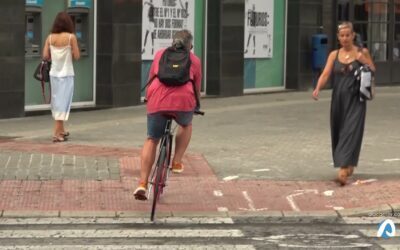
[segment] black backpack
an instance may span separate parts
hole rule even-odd
[[[157,76],[162,83],[168,86],[181,86],[185,84],[190,81],[190,66],[191,68],[190,51],[183,49],[179,49],[172,47],[168,47],[163,53],[160,59],[159,64],[159,70]]]
[[[193,86],[196,103],[196,108],[200,108],[200,101],[197,95],[197,91],[196,86],[194,82],[190,77],[190,70],[191,66],[190,51],[183,49],[172,47],[168,47],[163,53],[160,59],[159,64],[159,69],[158,74],[154,75],[141,90],[142,91],[157,77],[160,81],[164,85],[172,87],[181,86],[189,82],[191,82]]]

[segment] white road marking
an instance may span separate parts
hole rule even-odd
[[[332,190],[328,190],[322,193],[326,196],[333,196],[334,191]]]
[[[155,222],[151,222],[149,219],[145,218],[34,218],[36,219],[30,218],[0,218],[0,225],[66,225],[95,224],[234,224],[232,218],[226,217],[217,217],[213,218],[205,217],[196,217],[192,218],[180,217],[167,217],[169,218],[159,219]]]
[[[168,250],[172,249],[191,250],[201,250],[205,249],[205,245],[60,245],[42,246],[20,245],[16,246],[12,245],[10,246],[0,246],[0,250],[7,250],[11,249],[24,250],[80,250],[78,249],[93,250],[103,249],[112,250],[140,250],[144,249],[155,250]],[[206,250],[218,250],[222,249],[227,250],[255,250],[255,247],[251,245],[206,245]]]
[[[33,160],[33,156],[35,155],[31,154],[30,155],[30,160],[29,158],[28,168],[30,168]]]
[[[366,229],[360,229],[359,231],[364,235],[367,237],[379,238],[377,236],[378,226],[377,229],[372,230]],[[400,230],[396,230],[395,236],[391,238],[399,238],[400,236]]]
[[[378,180],[376,179],[369,179],[365,180],[358,180],[351,184],[353,185],[357,185],[370,183],[375,182]]]
[[[286,198],[293,211],[299,212],[300,211],[301,211],[299,207],[297,205],[294,200],[294,197],[306,194],[307,193],[311,193],[318,194],[318,190],[314,189],[308,189],[306,190],[295,190],[297,193],[289,195]]]
[[[399,244],[394,245],[384,244],[380,244],[379,246],[386,250],[398,250],[400,249]]]
[[[389,162],[400,161],[400,158],[394,158],[392,159],[385,159],[382,161],[386,162]]]
[[[228,181],[233,180],[239,178],[239,176],[230,176],[223,178],[224,181]]]
[[[230,238],[235,237],[244,237],[243,233],[239,230],[234,229],[226,230],[196,229],[198,230],[172,229],[148,230],[127,229],[119,230],[106,230],[100,229],[98,230],[4,230],[0,231],[0,238],[2,239],[9,238],[7,239],[18,238],[189,238],[193,237],[200,238],[213,238],[226,237]]]
[[[342,249],[366,247],[370,247],[373,245],[366,243],[350,243],[347,245],[337,245],[331,244],[322,240],[329,238],[335,238],[338,240],[338,244],[341,244],[339,239],[356,239],[361,238],[357,235],[351,235],[329,234],[287,234],[285,235],[274,235],[267,237],[261,237],[251,238],[254,240],[263,241],[267,241],[273,243],[278,244],[279,247],[294,248],[317,249],[323,249],[327,248],[332,249]],[[318,239],[322,239],[321,244],[313,244],[307,239],[312,239],[316,241],[316,243]],[[296,244],[289,244],[286,242],[296,240]],[[304,244],[301,244],[302,239],[304,242]],[[327,245],[324,245],[324,242],[326,242]]]
[[[336,210],[343,210],[345,208],[343,207],[338,207],[334,206],[333,209]]]
[[[390,217],[391,220],[396,224],[400,224],[400,218],[393,217],[387,216],[382,216],[378,217],[343,217],[343,219],[346,223],[347,224],[375,224],[376,226],[384,220],[385,218]]]
[[[247,192],[248,191],[243,191],[242,193],[245,199],[247,200],[249,208],[239,208],[240,210],[251,211],[262,211],[267,210],[269,209],[265,208],[256,209],[253,201]]]
[[[317,245],[319,246],[311,245],[303,245],[285,244],[279,244],[279,247],[291,248],[295,248],[314,249],[326,249],[324,248],[333,249],[340,249],[359,248],[367,248],[372,247],[372,244],[366,243],[349,243],[349,245],[339,245],[335,246],[327,245]]]
[[[9,156],[7,162],[5,166],[5,168],[8,168],[8,164],[9,164],[11,160],[11,156]]]
[[[269,169],[257,169],[253,170],[253,172],[267,172],[271,170]]]
[[[254,203],[248,194],[247,191],[243,191],[242,193],[245,199],[247,200],[249,208],[250,208],[250,210],[254,211],[256,210],[254,204]]]
[[[228,212],[229,211],[228,208],[224,207],[218,207],[217,211],[218,210],[220,212]]]
[[[214,190],[213,194],[214,192],[214,196],[218,197],[222,197],[223,195],[222,191],[220,190]]]

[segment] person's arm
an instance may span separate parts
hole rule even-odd
[[[335,59],[337,56],[338,50],[334,50],[336,51],[331,52],[327,60],[327,62],[323,71],[321,75],[318,80],[317,85],[312,95],[315,100],[318,100],[319,91],[323,88],[324,88],[332,72]]]
[[[201,90],[202,72],[201,63],[200,59],[196,58],[196,60],[191,60],[195,63],[193,63],[194,69],[194,85],[195,83],[197,93],[196,93],[199,99],[200,99],[201,94]]]
[[[50,60],[51,58],[50,52],[49,39],[49,35],[46,39],[43,50],[42,54],[42,58],[45,60]]]
[[[145,90],[144,88],[145,94],[145,102],[147,101],[149,97],[148,94],[148,90],[149,86],[153,83],[149,81],[154,81],[155,77],[157,73],[155,71],[156,59],[158,55],[156,53],[156,55],[151,65],[149,72],[148,81],[147,79]],[[158,60],[157,61],[158,63]]]
[[[368,65],[373,72],[377,71],[376,70],[375,66],[371,57],[368,49],[364,48],[358,53],[357,58],[357,60],[363,64],[364,64]]]
[[[80,57],[80,52],[77,39],[75,35],[73,34],[71,37],[71,41],[72,55],[73,59],[78,60]]]

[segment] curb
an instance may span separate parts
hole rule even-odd
[[[277,210],[273,211],[252,211],[248,212],[242,211],[229,211],[225,212],[211,211],[207,212],[203,211],[163,211],[157,212],[157,218],[167,218],[171,217],[176,218],[230,218],[234,217],[239,218],[249,218],[253,217],[268,218],[277,218],[290,219],[303,218],[332,219],[351,217],[400,217],[400,203],[394,204],[386,204],[368,208],[352,208],[340,210],[330,210],[294,211],[281,211]],[[150,211],[87,211],[65,210],[60,211],[20,210],[0,210],[0,218],[54,218],[58,217],[63,218],[146,218],[150,216]]]

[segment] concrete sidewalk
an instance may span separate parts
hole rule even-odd
[[[180,213],[224,213],[228,212],[263,213],[267,211],[292,212],[341,211],[344,215],[348,210],[357,215],[363,212],[393,215],[399,209],[400,195],[397,191],[400,186],[400,132],[398,128],[400,121],[400,87],[384,87],[378,89],[378,96],[374,101],[369,102],[364,142],[359,165],[349,185],[343,188],[339,187],[332,181],[336,174],[331,162],[329,120],[330,91],[324,91],[319,102],[312,101],[310,92],[294,92],[247,96],[231,98],[204,99],[202,103],[207,116],[195,118],[193,139],[185,160],[187,168],[183,175],[173,175],[159,210],[169,215]],[[55,144],[51,143],[52,120],[50,115],[0,120],[0,208],[5,216],[41,213],[45,211],[57,216],[74,211],[83,213],[97,211],[107,214],[143,213],[149,210],[150,203],[135,201],[131,195],[139,173],[139,152],[145,137],[145,107],[137,107],[81,112],[73,112],[67,127],[71,134],[70,142]]]

